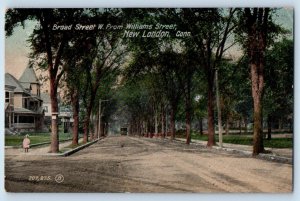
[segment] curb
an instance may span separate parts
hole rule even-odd
[[[267,154],[259,154],[257,157],[261,159],[264,159],[270,161],[276,162],[285,163],[293,165],[293,158],[290,158],[279,156]]]
[[[277,162],[289,164],[293,165],[293,158],[283,157],[284,156],[279,156],[268,154],[261,153],[257,156],[252,156],[252,152],[244,150],[235,149],[229,148],[222,148],[218,146],[212,146],[213,149],[221,151],[225,151],[234,154],[241,154],[246,156],[255,158],[260,159],[266,160],[268,161]],[[200,145],[201,146],[205,147],[206,146],[199,142],[194,140],[191,143]],[[184,142],[184,140],[179,139],[175,139],[175,140],[180,142]]]
[[[269,154],[260,153],[259,155],[255,156],[252,155],[252,152],[244,150],[241,150],[229,148],[224,148],[213,146],[214,149],[219,150],[226,151],[233,154],[241,154],[250,157],[266,160],[276,162],[291,164],[293,164],[293,159],[291,158]]]
[[[94,141],[87,143],[75,148],[76,149],[73,149],[63,153],[61,156],[65,156],[65,157],[75,153],[93,144],[94,144],[100,140],[104,139],[102,138],[98,138],[100,139],[97,139]]]
[[[54,153],[44,154],[47,156],[57,156],[66,157],[71,155],[91,145],[99,141],[100,140],[104,139],[102,138],[98,138],[100,139],[96,139],[96,140],[82,145],[71,150],[67,151],[63,153]]]

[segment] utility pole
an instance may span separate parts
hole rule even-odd
[[[218,69],[216,69],[215,74],[216,90],[216,100],[217,104],[218,118],[218,129],[219,141],[219,145],[222,149],[223,145],[223,138],[222,131],[223,133],[222,124],[222,118],[221,114],[220,97],[219,89],[218,76]]]
[[[99,101],[99,110],[98,111],[99,115],[98,113],[99,117],[99,121],[97,133],[98,137],[97,135],[98,140],[100,137],[101,123],[101,98]]]

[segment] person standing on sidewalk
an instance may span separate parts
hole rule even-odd
[[[28,137],[30,136],[28,134],[24,136],[26,137],[23,139],[23,147],[25,151],[25,153],[29,153],[28,152],[30,145],[30,139]]]

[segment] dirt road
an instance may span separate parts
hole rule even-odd
[[[87,148],[68,157],[56,157],[37,155],[5,155],[5,186],[7,191],[14,192],[292,192],[292,165],[272,162],[238,155],[233,155],[222,151],[206,149],[196,145],[188,145],[178,142],[170,142],[170,140],[138,138],[121,136],[117,137],[108,137]]]

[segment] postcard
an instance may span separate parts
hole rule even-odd
[[[293,193],[294,85],[294,8],[245,7],[241,8],[67,8],[11,8],[6,10],[5,19],[5,191],[10,192],[38,192],[157,193]]]

